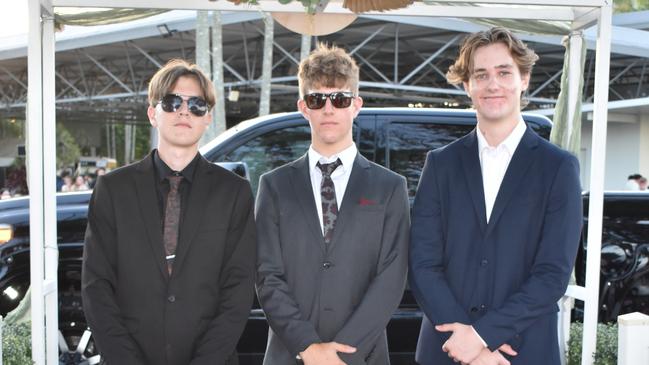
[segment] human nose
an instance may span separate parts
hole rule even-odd
[[[332,113],[334,109],[334,107],[331,99],[328,95],[325,100],[325,104],[323,108],[324,112],[328,113]]]
[[[501,86],[499,82],[498,77],[496,77],[492,75],[490,75],[487,80],[486,86],[488,90],[495,90],[499,88]]]
[[[177,111],[178,113],[186,115],[189,115],[189,111],[188,100],[182,98],[182,101]]]

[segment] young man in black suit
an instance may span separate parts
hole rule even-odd
[[[198,141],[212,119],[210,111],[214,104],[214,91],[212,83],[197,66],[175,59],[158,71],[150,81],[148,116],[151,124],[159,133],[159,147],[141,161],[98,177],[89,208],[83,264],[82,289],[84,310],[104,363],[111,365],[210,365],[236,362],[235,347],[247,320],[253,297],[253,282],[256,253],[256,236],[253,215],[253,200],[249,183],[230,172],[205,160],[198,152]]]

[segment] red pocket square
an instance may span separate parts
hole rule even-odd
[[[360,198],[359,203],[360,206],[365,206],[374,205],[377,203],[373,200],[366,199],[364,198]]]

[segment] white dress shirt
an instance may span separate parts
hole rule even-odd
[[[322,172],[317,166],[318,161],[322,164],[335,162],[339,157],[342,163],[331,175],[332,180],[334,184],[337,204],[339,211],[342,204],[344,195],[349,179],[357,152],[355,144],[352,145],[339,153],[329,157],[323,156],[317,152],[310,146],[308,153],[310,177],[315,202],[321,228],[324,235],[324,230],[322,213],[321,192]]]
[[[484,192],[487,224],[489,222],[492,210],[503,179],[511,159],[527,128],[525,122],[521,119],[513,130],[505,140],[497,146],[494,147],[489,145],[478,125],[477,128],[478,146]]]

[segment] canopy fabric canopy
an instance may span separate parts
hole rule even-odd
[[[531,4],[522,5],[509,1],[498,2],[494,1],[464,2],[448,1],[374,0],[332,0],[323,2],[315,0],[288,1],[262,0],[247,0],[226,2],[222,0],[218,2],[203,2],[200,10],[222,10],[224,3],[227,10],[291,11],[310,12],[314,4],[326,4],[315,9],[315,12],[355,12],[354,9],[359,9],[358,13],[380,13],[390,9],[398,9],[406,12],[412,2],[418,9],[429,7],[431,13],[440,16],[459,8],[473,7],[482,10],[470,14],[464,13],[477,23],[489,26],[503,26],[518,32],[547,35],[565,35],[571,31],[573,20],[584,16],[587,22],[592,22],[588,15],[596,7],[588,6],[570,9],[565,2],[551,0],[552,7],[561,12],[560,20],[541,18],[548,15],[548,7],[541,5],[543,1],[532,1]],[[135,7],[120,8],[120,1],[116,1],[115,8],[54,7],[55,22],[62,24],[91,26],[125,22],[158,14],[167,10],[147,9]],[[538,15],[541,19],[506,19],[510,15],[523,11]],[[493,11],[505,10],[501,17],[489,18],[489,14],[497,14]],[[82,3],[78,0],[67,0],[62,3]],[[596,1],[585,1],[584,3],[596,3]],[[159,2],[161,8],[165,2]],[[189,4],[182,7],[189,8]],[[132,7],[135,2],[130,2]]]

